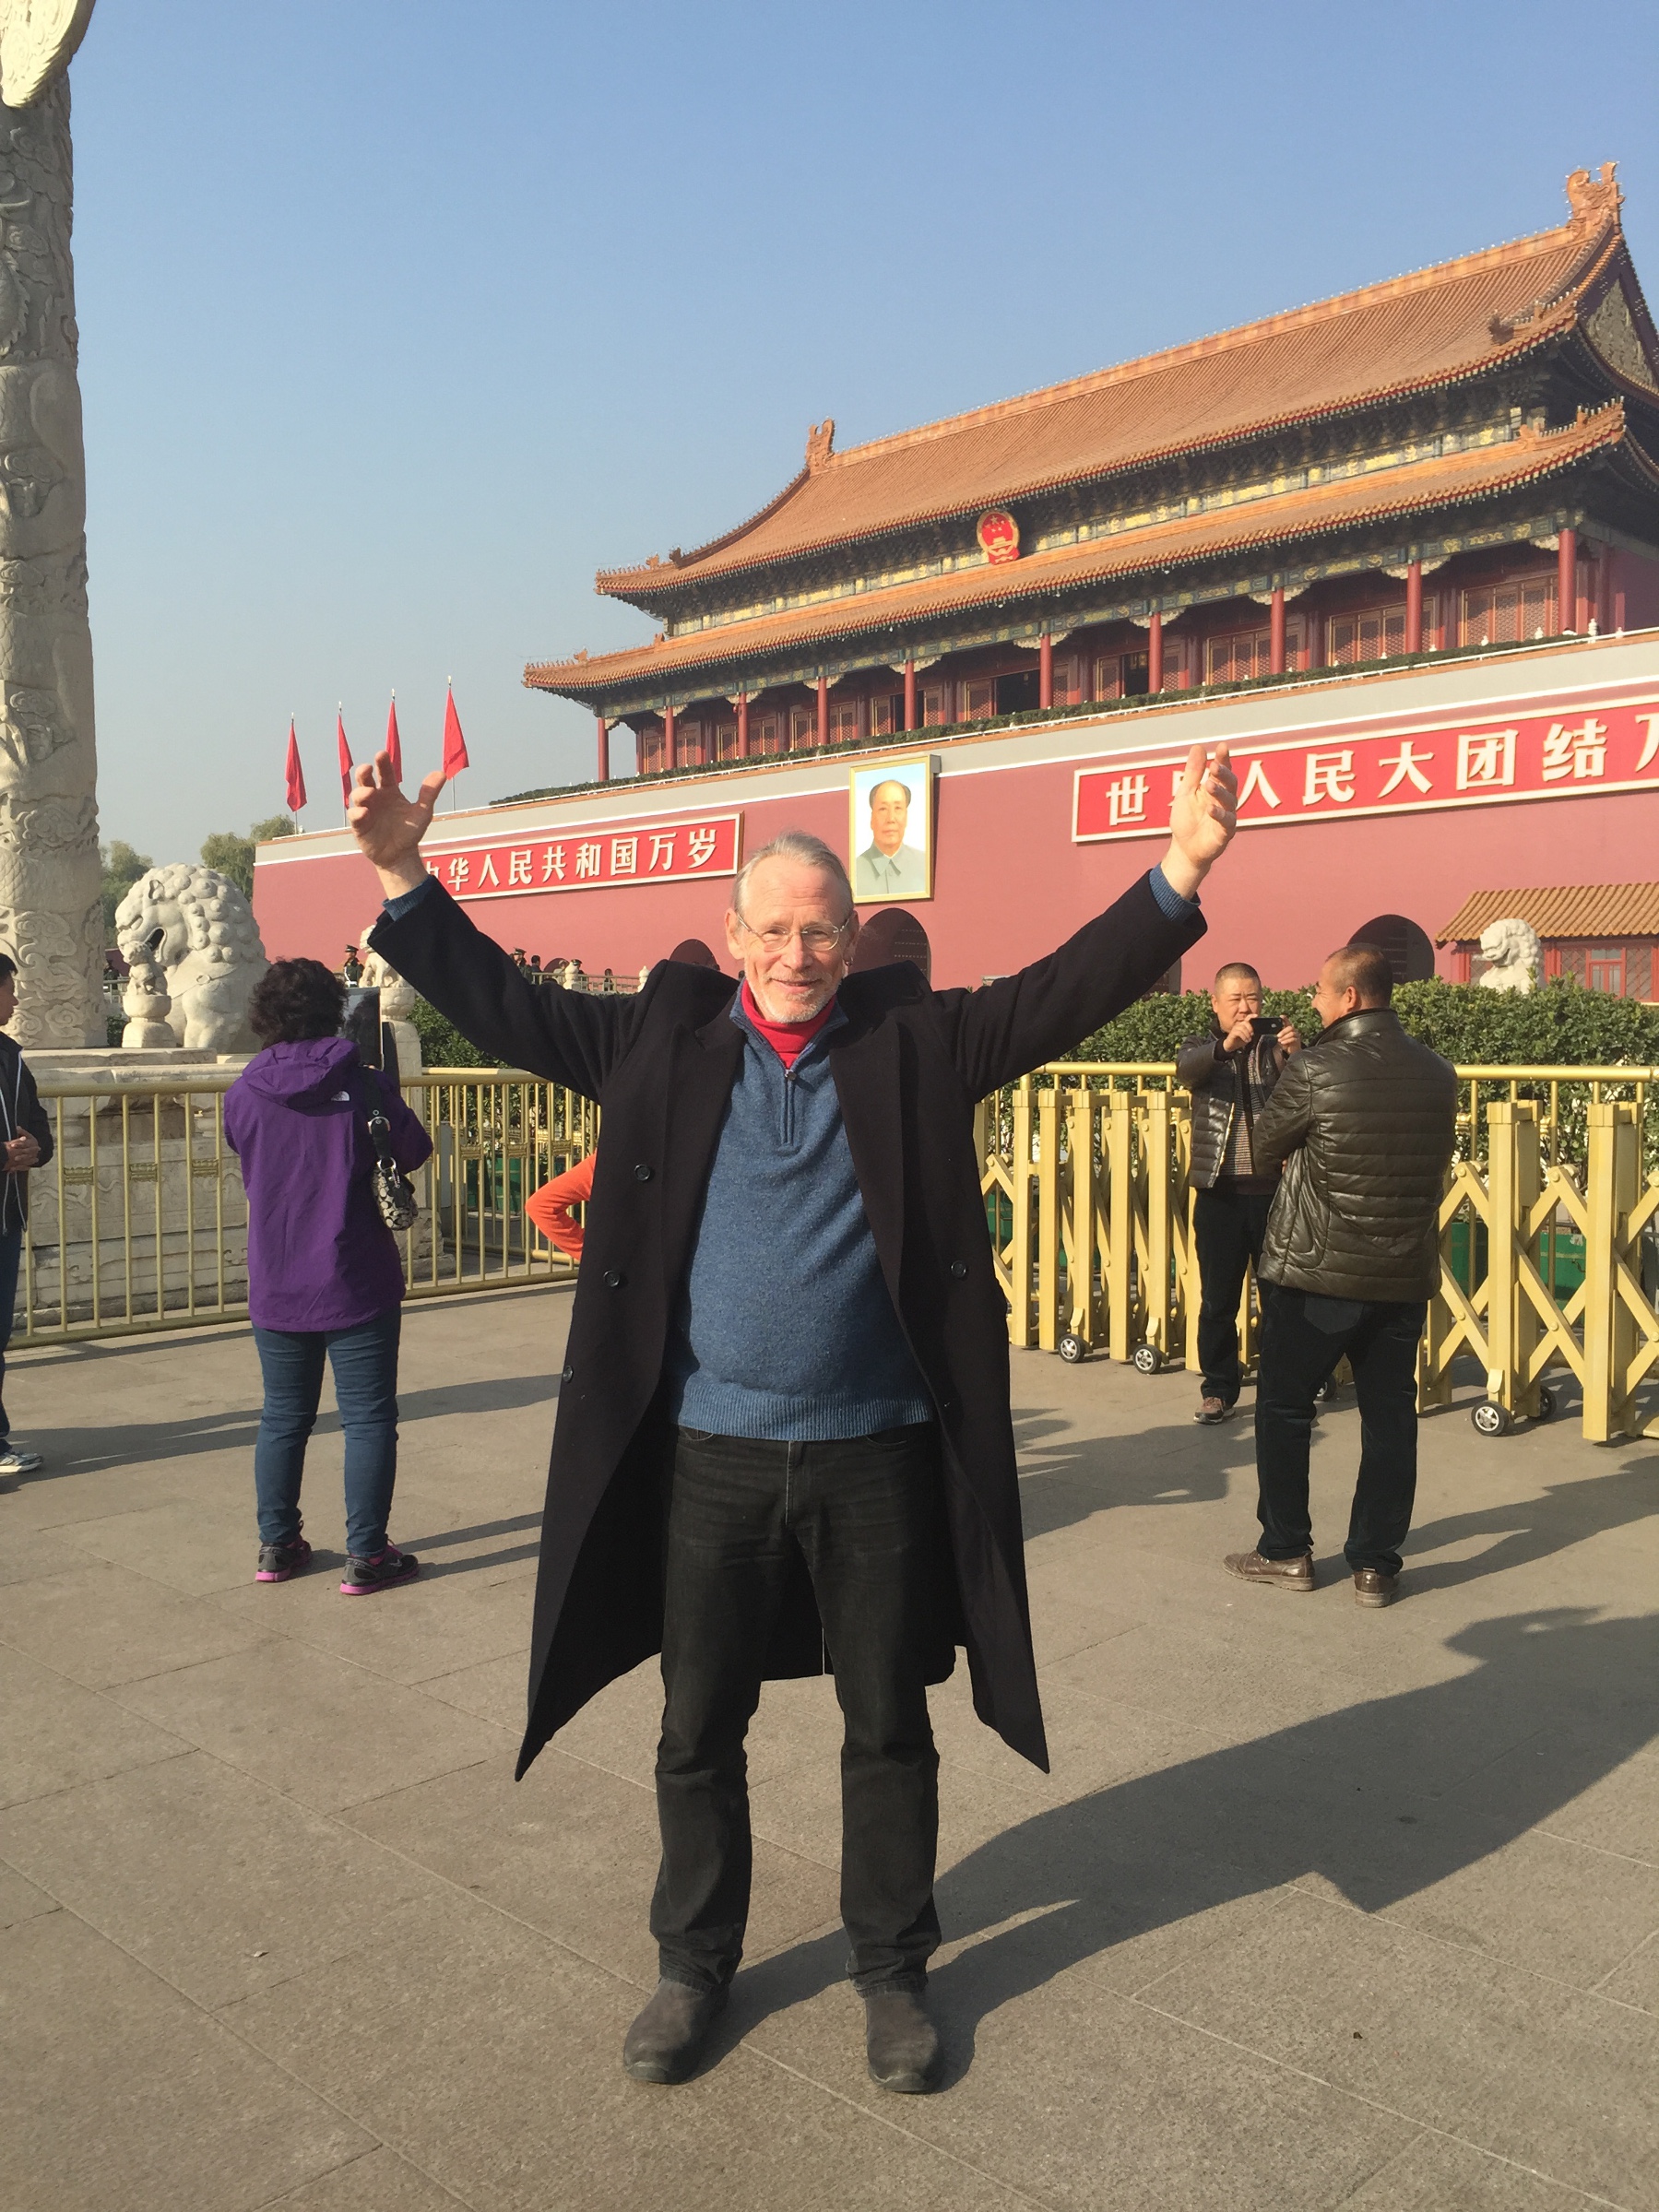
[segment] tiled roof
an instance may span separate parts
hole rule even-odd
[[[974,567],[867,593],[849,594],[786,612],[718,625],[643,647],[527,667],[526,685],[583,697],[653,676],[669,679],[790,646],[801,646],[1087,585],[1105,584],[1263,547],[1293,559],[1296,541],[1366,523],[1456,506],[1559,472],[1599,450],[1621,448],[1659,493],[1659,469],[1627,438],[1623,407],[1616,401],[1558,432],[1523,432],[1512,440],[1151,525],[1037,554],[1007,565]]]
[[[596,588],[620,597],[660,595],[682,585],[946,515],[966,514],[1068,482],[1091,478],[1487,372],[1571,328],[1624,248],[1610,164],[1599,183],[1578,172],[1567,186],[1573,216],[1564,226],[836,455],[831,422],[813,427],[805,467],[766,508],[733,531],[689,553],[598,574]]]
[[[1476,892],[1438,934],[1440,943],[1475,943],[1485,929],[1499,919],[1523,918],[1544,939],[1611,939],[1659,936],[1659,881],[1616,884],[1566,885]]]

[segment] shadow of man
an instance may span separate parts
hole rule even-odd
[[[1020,1822],[975,1850],[941,1877],[938,1900],[948,1942],[994,1930],[962,1949],[931,1977],[936,2010],[950,2046],[954,2076],[967,2069],[979,2020],[1088,1958],[1151,1932],[1309,1876],[1322,1876],[1362,1910],[1379,1911],[1499,1851],[1659,1735],[1659,1615],[1599,1621],[1589,1608],[1511,1615],[1477,1624],[1449,1640],[1475,1666],[1452,1680],[1363,1703],[1093,1792]],[[744,2027],[824,1987],[839,1974],[846,1942],[838,1934],[777,1955],[742,1977]],[[1539,1739],[1548,1757],[1504,1758],[1528,1739]]]

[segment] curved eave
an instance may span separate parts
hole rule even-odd
[[[1551,310],[1548,321],[1461,368],[1399,381],[1325,404],[1293,409],[1212,437],[1147,447],[1120,460],[1049,472],[960,501],[914,510],[869,528],[831,533],[783,550],[693,570],[690,562],[706,557],[702,551],[674,566],[600,573],[595,590],[652,613],[666,613],[679,596],[702,583],[733,578],[810,558],[853,544],[875,544],[911,529],[975,517],[989,505],[1037,498],[1085,482],[1106,483],[1181,457],[1222,452],[1302,426],[1369,411],[1438,388],[1460,385],[1517,362],[1571,332],[1577,325],[1576,306]],[[706,549],[708,554],[738,541],[783,507],[806,480],[804,471],[766,509]],[[855,449],[841,459],[855,460]]]
[[[827,603],[798,618],[770,617],[703,633],[671,646],[636,648],[594,661],[527,664],[523,684],[574,699],[602,704],[625,687],[669,681],[763,655],[780,654],[882,631],[909,628],[978,606],[1017,602],[1154,574],[1163,578],[1221,559],[1272,550],[1281,558],[1321,538],[1427,514],[1452,512],[1507,495],[1598,458],[1615,455],[1629,465],[1642,488],[1659,494],[1659,467],[1626,433],[1622,407],[1617,402],[1567,429],[1513,442],[1517,466],[1461,487],[1435,481],[1414,492],[1345,507],[1340,501],[1352,483],[1331,486],[1330,514],[1310,514],[1299,524],[1285,511],[1292,500],[1306,510],[1308,493],[1286,494],[1262,502],[1237,535],[1203,535],[1212,515],[1148,526],[1139,548],[1119,542],[1058,549],[1001,568],[978,568]],[[1198,541],[1183,551],[1181,534]],[[775,622],[775,633],[755,634]],[[1486,449],[1481,457],[1511,448]]]

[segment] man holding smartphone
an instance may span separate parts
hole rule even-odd
[[[1208,1425],[1226,1420],[1237,1402],[1242,1381],[1237,1319],[1248,1263],[1259,1260],[1279,1172],[1258,1173],[1252,1148],[1253,1123],[1301,1040],[1293,1023],[1263,1013],[1261,976],[1246,963],[1229,963],[1217,972],[1211,991],[1213,1020],[1209,1033],[1187,1040],[1177,1059],[1177,1080],[1191,1093],[1193,1106],[1191,1179],[1194,1189],[1194,1232],[1203,1289],[1198,1343],[1203,1378],[1195,1421]]]

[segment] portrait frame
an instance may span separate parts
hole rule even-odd
[[[935,791],[937,755],[919,753],[849,767],[848,872],[857,906],[903,905],[932,899],[934,893]],[[872,857],[880,851],[871,810],[874,792],[886,783],[895,783],[907,793],[902,840],[890,858],[900,864],[898,879],[878,886],[872,879]]]

